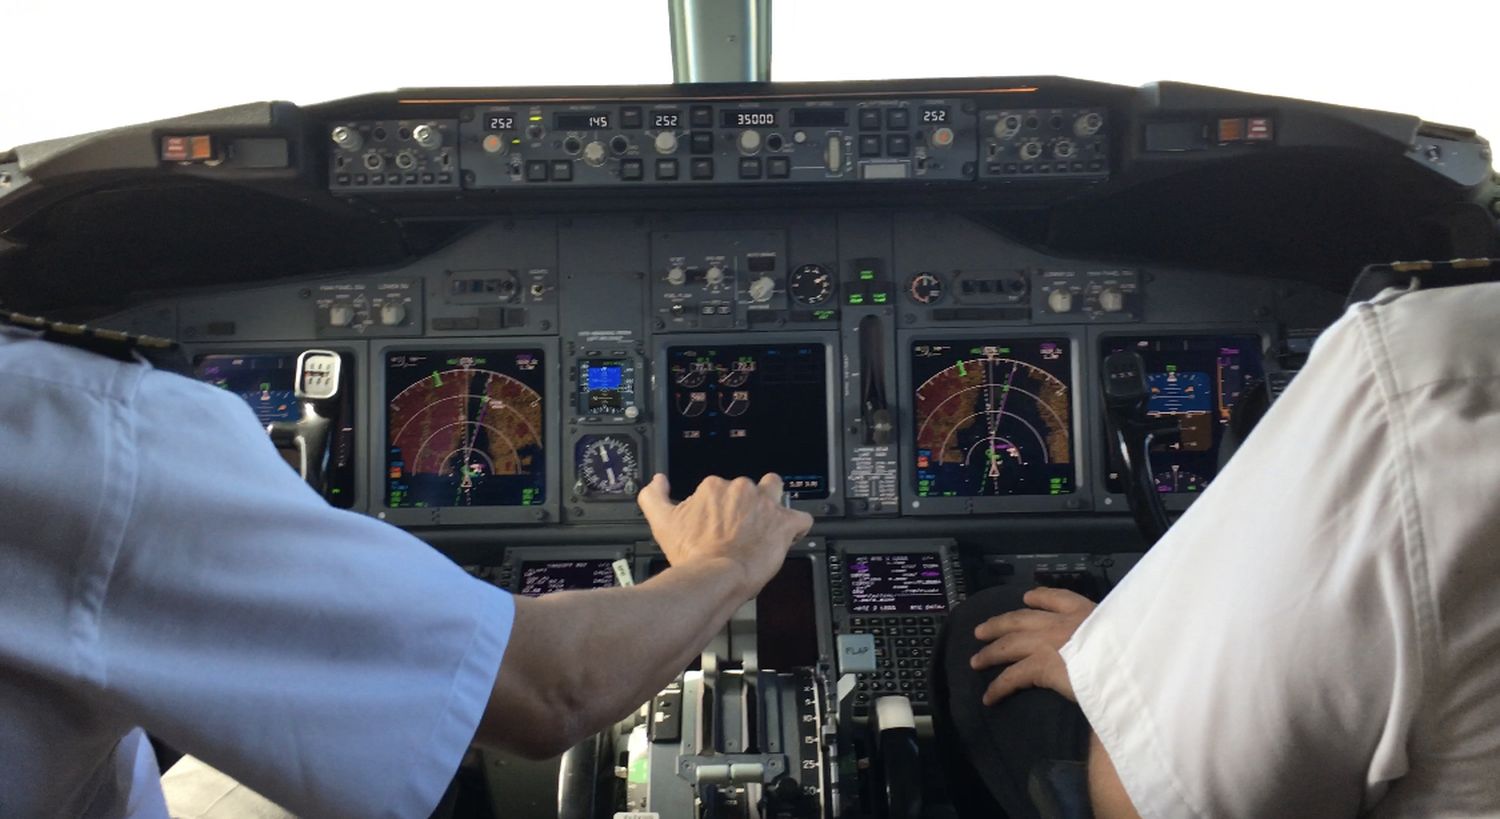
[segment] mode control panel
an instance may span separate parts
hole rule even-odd
[[[315,325],[318,338],[353,338],[421,335],[422,329],[422,284],[420,279],[399,280],[357,280],[318,284],[313,291]]]
[[[465,108],[458,119],[464,187],[477,189],[517,187],[719,183],[759,183],[879,180],[969,180],[975,178],[978,135],[973,103],[953,97],[900,99],[703,102],[691,100],[631,103],[499,104]]]
[[[984,177],[1029,178],[1058,177],[1106,177],[1109,171],[1108,113],[1102,108],[1055,108],[1051,109],[1012,109],[981,112],[979,126],[983,141],[982,171]]]
[[[378,120],[374,121],[350,121],[333,124],[329,129],[330,185],[334,191],[363,191],[393,189],[417,189],[436,190],[457,189],[460,185],[457,122],[452,120]]]

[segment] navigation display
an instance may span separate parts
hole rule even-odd
[[[668,373],[671,380],[668,414],[668,476],[676,499],[690,495],[704,477],[712,474],[727,478],[745,476],[756,480],[769,471],[780,475],[792,499],[817,499],[829,497],[830,458],[826,346],[820,343],[786,343],[782,344],[677,346],[667,348]]]
[[[442,507],[533,506],[545,501],[545,376],[541,349],[495,349],[491,350],[420,350],[387,352],[385,363],[388,407],[386,425],[388,451],[386,469],[387,506],[391,508]]]
[[[569,590],[585,590],[611,587],[616,585],[611,559],[586,559],[582,560],[527,561],[522,564],[519,592],[522,596],[535,597],[554,592]]]
[[[1181,335],[1103,339],[1101,355],[1124,351],[1138,352],[1144,361],[1151,396],[1147,408],[1149,416],[1174,418],[1179,428],[1179,441],[1153,446],[1151,461],[1157,491],[1163,494],[1188,494],[1201,492],[1218,472],[1218,451],[1233,408],[1247,388],[1263,376],[1260,336],[1252,334],[1229,335]],[[1107,488],[1113,492],[1124,492],[1119,457],[1110,449]]]
[[[916,491],[919,497],[956,497],[1069,494],[1075,491],[1076,475],[1072,434],[1072,362],[1068,338],[1034,338],[1009,340],[973,339],[912,342],[911,369],[914,386],[914,463]]]
[[[245,400],[263,425],[278,421],[296,421],[300,414],[294,392],[297,355],[275,353],[254,355],[207,355],[197,358],[194,370],[197,379],[232,392]]]
[[[946,611],[947,601],[939,556],[935,553],[882,554],[850,555],[848,561],[850,599],[849,612],[856,614],[879,613],[938,612]]]

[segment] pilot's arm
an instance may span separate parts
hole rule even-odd
[[[472,740],[550,754],[627,713],[680,671],[741,603],[757,592],[812,520],[779,505],[780,481],[711,482],[680,506],[669,503],[663,478],[643,492],[642,505],[673,567],[638,587],[522,600],[472,577],[418,539],[370,518],[332,508],[289,471],[242,400],[226,392],[154,370],[129,395],[100,408],[110,419],[95,438],[74,442],[96,458],[74,487],[84,512],[72,553],[40,554],[72,582],[70,620],[58,623],[57,663],[33,668],[95,739],[121,736],[137,724],[300,815],[326,817],[426,816],[435,806]]]
[[[1308,364],[1221,475],[1098,608],[1063,591],[1032,592],[1028,609],[984,623],[978,636],[995,641],[974,658],[976,668],[1014,661],[985,696],[989,702],[1021,687],[1042,686],[1077,699],[1094,730],[1090,780],[1098,816],[1352,816],[1379,803],[1401,815],[1482,815],[1493,811],[1500,795],[1493,768],[1500,746],[1494,719],[1500,675],[1494,648],[1500,629],[1491,591],[1500,566],[1493,540],[1500,517],[1494,461],[1476,450],[1500,439],[1500,378],[1493,354],[1473,355],[1443,343],[1444,327],[1484,349],[1500,289],[1485,290],[1490,301],[1470,305],[1466,288],[1407,296],[1393,306],[1358,306],[1322,336]]]

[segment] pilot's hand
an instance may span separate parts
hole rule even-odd
[[[658,473],[637,498],[655,539],[673,566],[705,561],[725,560],[744,571],[744,591],[747,598],[755,593],[780,569],[790,545],[808,532],[814,522],[810,515],[781,506],[783,483],[778,475],[766,474],[757,485],[744,476],[730,481],[714,476],[706,477],[691,496],[680,503],[672,502],[667,477]]]
[[[1024,688],[1037,687],[1049,689],[1077,702],[1064,661],[1058,653],[1096,606],[1086,598],[1069,590],[1039,587],[1025,593],[1023,600],[1029,608],[1016,610],[990,618],[976,627],[975,637],[991,642],[971,658],[971,667],[977,671],[1010,663],[991,683],[983,695],[983,703],[988,706]]]

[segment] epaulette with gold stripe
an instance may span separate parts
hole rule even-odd
[[[1401,261],[1368,266],[1362,270],[1351,289],[1346,304],[1368,301],[1391,287],[1408,291],[1425,290],[1500,281],[1500,259],[1482,258],[1460,258],[1442,261]]]
[[[42,339],[132,363],[144,358],[158,368],[179,372],[187,370],[179,344],[171,339],[154,336],[133,334],[80,324],[53,321],[40,317],[0,310],[0,324],[40,332]]]

